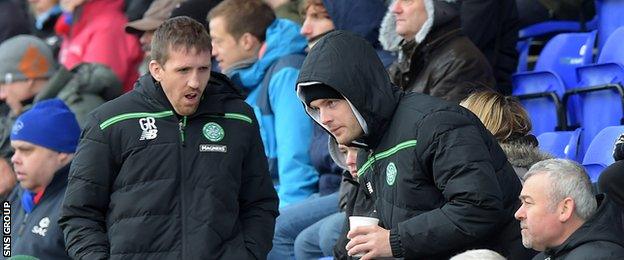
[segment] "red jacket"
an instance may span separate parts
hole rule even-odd
[[[123,0],[92,0],[84,3],[74,15],[74,20],[69,33],[63,36],[63,41],[60,52],[60,62],[68,68],[71,69],[81,63],[88,62],[104,64],[110,67],[123,83],[124,92],[131,90],[134,83],[138,78],[138,66],[142,58],[142,52],[137,37],[126,33],[123,28],[128,21],[123,12]]]

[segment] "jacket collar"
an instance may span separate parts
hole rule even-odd
[[[545,250],[544,254],[548,256],[562,256],[587,243],[602,241],[606,241],[618,244],[624,248],[624,240],[621,235],[623,232],[621,224],[621,215],[619,210],[604,193],[596,196],[598,207],[595,213],[561,245]]]
[[[222,115],[225,113],[224,104],[225,100],[232,99],[242,99],[241,90],[235,87],[225,75],[215,72],[211,72],[211,77],[200,99],[200,103],[195,113],[189,116],[191,118],[204,115]],[[135,87],[135,91],[137,91],[146,97],[153,103],[158,106],[176,113],[159,83],[148,73],[141,77]]]

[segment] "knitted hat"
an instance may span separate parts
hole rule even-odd
[[[10,138],[13,141],[17,140],[29,142],[58,152],[69,153],[74,153],[76,149],[81,131],[75,116],[63,102],[59,99],[51,99],[37,102],[33,108],[19,116],[13,126]]]
[[[18,35],[7,40],[0,44],[0,83],[8,83],[22,80],[42,78],[50,78],[56,72],[57,64],[55,60],[51,49],[45,42],[35,36],[27,35]]]
[[[303,85],[301,89],[305,103],[308,107],[312,101],[319,99],[346,99],[340,93],[333,88],[324,84],[314,84],[312,85],[304,86]]]

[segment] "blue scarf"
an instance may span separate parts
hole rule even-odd
[[[35,193],[28,191],[25,190],[22,195],[22,200],[21,200],[24,211],[29,214],[30,213],[32,212],[35,206],[34,199],[36,193]]]

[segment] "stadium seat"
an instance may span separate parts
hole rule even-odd
[[[573,131],[568,131],[546,132],[541,134],[537,137],[539,144],[540,150],[547,152],[557,158],[561,158],[573,160],[578,161],[577,155],[578,149],[578,145],[580,136],[582,129],[578,128]]]
[[[617,139],[624,131],[624,126],[611,126],[605,128],[596,135],[589,146],[582,163],[586,169],[592,182],[596,182],[602,170],[614,162],[613,151],[614,144]]]
[[[596,12],[599,19],[597,20],[598,38],[598,45],[600,49],[605,45],[609,38],[612,33],[620,27],[624,25],[624,20],[621,15],[624,13],[624,1],[620,0],[596,0]]]
[[[578,67],[576,71],[579,82],[578,87],[569,89],[563,97],[563,103],[568,103],[571,97],[577,97],[579,101],[575,105],[580,112],[579,123],[584,129],[584,133],[581,142],[581,155],[586,151],[590,143],[599,131],[608,126],[621,125],[624,121],[624,87],[624,43],[624,27],[619,27],[611,36],[605,45],[596,64]]]
[[[512,77],[513,93],[522,103],[529,114],[533,125],[533,134],[538,135],[544,132],[548,132],[565,129],[566,124],[566,110],[560,101],[568,86],[577,84],[575,68],[592,62],[593,55],[592,50],[596,35],[595,31],[587,33],[570,33],[560,34],[552,38],[544,47],[533,71],[514,74]]]

